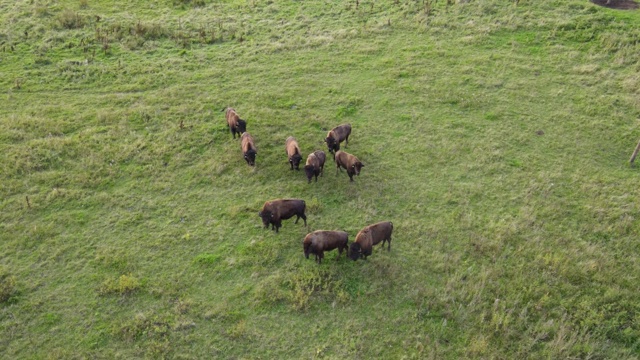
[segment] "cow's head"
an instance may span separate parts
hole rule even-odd
[[[361,256],[361,247],[359,243],[355,242],[353,243],[352,243],[349,249],[348,254],[349,258],[350,258],[355,261],[356,260]]]
[[[304,170],[309,183],[310,183],[315,173],[313,165],[306,165],[305,167],[304,165]]]
[[[340,146],[338,141],[333,137],[331,136],[327,136],[329,137],[325,138],[325,142],[327,143],[328,151],[332,153],[336,151],[340,150]]]
[[[257,152],[255,150],[251,149],[244,154],[244,159],[247,161],[248,165],[253,166],[255,165],[255,160]]]
[[[299,170],[299,165],[302,159],[302,156],[299,154],[297,153],[290,157],[289,161],[293,166],[296,170]]]
[[[265,229],[268,229],[272,215],[271,211],[266,210],[268,211],[260,211],[258,214],[261,218]]]
[[[242,133],[246,132],[246,121],[241,119],[238,119],[236,129],[236,131]]]
[[[363,165],[359,160],[352,165],[352,168],[355,174],[359,176],[359,174],[361,170],[362,167],[364,167],[364,163]]]

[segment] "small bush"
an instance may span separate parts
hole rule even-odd
[[[343,281],[335,274],[328,270],[317,267],[311,267],[295,273],[284,283],[289,289],[289,300],[294,308],[298,310],[307,309],[311,304],[312,297],[318,296],[331,298],[340,302],[344,302],[348,300],[349,296],[345,290]]]
[[[68,29],[76,29],[84,27],[85,23],[84,17],[77,13],[67,9],[64,9],[57,17],[57,21],[59,25],[63,28]]]
[[[112,294],[117,294],[124,295],[132,293],[140,289],[141,285],[140,281],[136,278],[130,274],[128,275],[122,275],[117,279],[109,279],[105,281],[99,289],[99,293],[103,295]]]
[[[0,268],[0,303],[6,302],[14,295],[16,291],[15,286],[16,288],[16,282],[15,277],[11,275],[4,269]]]

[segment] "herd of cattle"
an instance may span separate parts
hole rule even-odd
[[[324,256],[324,252],[339,249],[338,260],[344,249],[352,260],[356,260],[361,257],[364,259],[372,253],[373,246],[387,241],[389,252],[393,226],[391,222],[385,221],[367,226],[357,233],[354,243],[348,246],[348,233],[341,231],[332,231],[320,230],[307,234],[303,241],[304,256],[308,259],[310,254],[314,254],[316,261],[320,264]],[[304,200],[296,199],[278,199],[265,202],[259,214],[266,229],[271,225],[272,230],[278,232],[283,220],[289,219],[296,215],[295,224],[301,217],[307,227],[307,218],[305,214],[306,204]],[[340,145],[344,140],[347,146],[351,131],[351,124],[343,124],[329,131],[324,141],[327,145],[329,153],[333,154],[337,169],[336,172],[346,169],[351,182],[354,175],[358,176],[364,164],[355,156],[340,150]],[[233,108],[226,108],[226,120],[233,138],[240,137],[243,156],[249,166],[255,166],[257,151],[253,137],[247,131],[247,124]],[[308,182],[314,177],[316,182],[319,175],[322,176],[326,157],[324,151],[317,150],[308,155],[304,169]],[[302,155],[298,143],[294,137],[290,136],[285,140],[285,149],[291,170],[299,170]]]

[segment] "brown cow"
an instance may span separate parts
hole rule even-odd
[[[244,158],[246,160],[247,164],[251,166],[255,166],[255,160],[257,153],[257,149],[255,146],[253,137],[247,132],[244,132],[241,137],[241,146]]]
[[[320,264],[324,256],[324,251],[330,251],[337,248],[340,252],[336,258],[337,261],[344,250],[348,250],[348,234],[343,231],[330,231],[318,230],[306,235],[303,242],[303,246],[305,258],[309,259],[309,254],[314,254],[317,263]]]
[[[324,164],[326,159],[326,154],[322,151],[318,150],[308,155],[304,169],[309,184],[314,175],[315,178],[316,183],[318,175],[322,175],[323,171]]]
[[[347,153],[343,151],[337,151],[335,154],[335,160],[337,167],[336,175],[341,168],[345,168],[350,179],[352,182],[354,174],[359,176],[361,169],[364,165],[358,158],[351,154]]]
[[[348,139],[350,135],[351,131],[351,124],[344,124],[336,127],[329,131],[324,141],[327,143],[328,148],[329,152],[333,154],[336,151],[340,150],[340,144],[342,141],[346,141],[346,145],[348,145]]]
[[[304,212],[305,212],[306,204],[304,200],[296,199],[276,199],[278,200],[266,201],[258,215],[261,217],[264,227],[268,228],[270,223],[272,225],[272,229],[279,233],[279,229],[282,225],[281,221],[291,218],[295,215],[297,217],[295,222],[296,224],[301,217],[304,221],[305,228],[307,225],[307,218]]]
[[[237,132],[239,138],[246,130],[246,121],[241,119],[237,113],[234,108],[227,108],[225,116],[227,121],[228,126],[231,132],[234,140]]]
[[[360,231],[356,236],[354,243],[352,243],[348,252],[348,256],[355,261],[361,256],[366,260],[367,256],[371,255],[373,246],[382,242],[382,246],[386,240],[388,243],[388,251],[390,251],[390,245],[393,228],[392,222],[386,221],[367,226]]]
[[[285,145],[285,149],[288,157],[288,160],[291,166],[291,170],[295,169],[299,171],[299,165],[302,157],[298,143],[294,137],[291,136],[286,139]]]

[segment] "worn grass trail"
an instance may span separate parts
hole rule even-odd
[[[322,1],[305,2],[231,1],[223,3],[176,1],[114,3],[74,1],[0,2],[0,282],[0,353],[9,358],[207,358],[404,358],[635,358],[640,348],[638,288],[638,170],[626,164],[640,133],[636,129],[640,114],[637,12],[616,12],[581,1],[520,1],[517,6],[489,0],[464,3],[368,2]],[[303,257],[301,242],[307,232],[320,229],[346,230],[352,239],[364,225],[383,220],[393,221],[395,228],[391,253],[376,248],[368,261],[333,260],[337,254],[328,252],[321,267]],[[347,121],[354,126],[348,149],[366,165],[352,184],[344,172],[337,174],[329,154],[323,178],[308,185],[303,172],[290,171],[284,149],[285,138],[295,135],[304,153],[326,148],[322,141],[329,129]],[[266,200],[285,196],[306,200],[309,228],[286,220],[278,235],[262,229],[257,212]],[[249,168],[241,157],[239,141],[231,139],[221,109],[232,105],[246,121],[258,148],[257,167]]]

